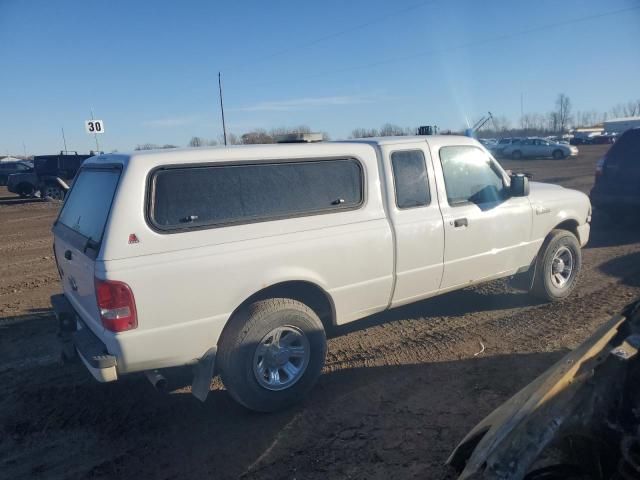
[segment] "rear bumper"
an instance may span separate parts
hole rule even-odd
[[[81,320],[63,293],[51,297],[51,301],[59,326],[58,336],[61,342],[62,354],[64,358],[70,359],[76,356],[79,358],[95,379],[101,382],[110,382],[118,379],[116,357],[108,353],[106,346]]]

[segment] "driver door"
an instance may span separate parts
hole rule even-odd
[[[531,260],[528,253],[532,227],[532,209],[528,197],[511,198],[508,193],[508,178],[496,161],[480,148],[470,145],[442,146],[434,157],[434,165],[438,170],[438,192],[445,232],[444,266],[441,289],[452,289],[513,273],[519,268],[528,264]]]

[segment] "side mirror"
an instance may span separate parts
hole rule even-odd
[[[511,180],[510,191],[510,197],[525,197],[529,195],[529,177],[525,174],[515,174],[510,176]]]

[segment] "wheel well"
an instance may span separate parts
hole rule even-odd
[[[574,234],[579,240],[580,238],[578,231],[578,222],[575,220],[569,219],[571,220],[565,220],[553,228],[556,229],[560,229],[569,231]]]
[[[288,281],[269,286],[252,295],[234,310],[232,316],[239,310],[250,304],[263,299],[272,298],[288,298],[296,300],[306,305],[313,310],[320,318],[326,331],[335,324],[335,308],[332,299],[326,291],[317,285],[313,283],[305,281]]]

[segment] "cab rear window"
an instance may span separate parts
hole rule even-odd
[[[363,173],[359,162],[354,159],[330,159],[314,161],[239,165],[209,166],[197,166],[182,168],[167,168],[156,171],[152,178],[152,202],[149,215],[152,225],[161,230],[170,230],[208,227],[334,212],[358,207],[363,202]]]
[[[79,174],[66,200],[57,222],[68,227],[94,242],[100,243],[120,175],[120,169],[83,169]]]

